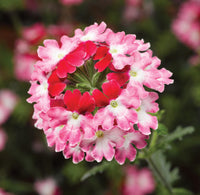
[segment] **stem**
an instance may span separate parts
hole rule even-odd
[[[152,158],[153,157],[150,157],[146,159],[149,165],[152,169],[157,175],[164,186],[166,187],[170,194],[174,194],[172,192],[172,188],[171,187],[164,177],[163,176],[159,169],[154,162]]]
[[[151,139],[151,142],[149,146],[149,149],[153,148],[156,144],[158,136],[157,132],[155,132],[157,131],[153,132]]]

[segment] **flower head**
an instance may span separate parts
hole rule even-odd
[[[157,126],[157,117],[150,114],[159,111],[158,104],[155,102],[158,98],[157,92],[147,92],[145,87],[162,92],[163,92],[165,84],[169,84],[173,82],[170,72],[164,68],[158,69],[161,61],[156,57],[152,57],[152,53],[149,49],[150,44],[146,43],[142,40],[137,40],[135,35],[127,35],[123,32],[114,33],[111,29],[107,28],[103,21],[100,25],[96,23],[82,30],[76,29],[74,37],[62,36],[60,44],[55,40],[44,40],[44,46],[39,46],[38,53],[39,59],[34,66],[35,69],[32,75],[31,86],[29,90],[30,97],[27,102],[35,103],[33,117],[36,121],[35,126],[43,130],[47,138],[47,142],[50,147],[54,146],[56,152],[62,151],[65,158],[72,158],[74,163],[78,163],[85,158],[88,162],[95,160],[99,163],[104,157],[109,161],[115,158],[119,164],[124,164],[126,157],[131,161],[135,160],[137,150],[146,146],[145,140],[151,132],[151,128],[156,130]],[[137,125],[137,131],[132,127]]]

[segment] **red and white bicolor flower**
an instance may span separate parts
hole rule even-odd
[[[110,29],[106,28],[106,24],[103,22],[99,25],[96,23],[88,27],[83,30],[77,29],[74,36],[70,38],[66,36],[61,37],[61,41],[59,45],[55,40],[44,40],[44,46],[39,47],[38,51],[39,61],[35,64],[29,92],[31,95],[27,102],[35,103],[33,117],[36,121],[35,126],[43,131],[47,138],[47,142],[50,147],[55,147],[56,152],[62,151],[66,159],[72,157],[73,162],[77,163],[83,160],[100,162],[104,158],[111,161],[114,157],[119,164],[124,164],[126,157],[132,162],[135,158],[137,150],[146,147],[146,140],[152,129],[156,129],[158,124],[157,117],[150,114],[159,111],[157,100],[159,95],[155,92],[149,92],[150,88],[151,89],[163,92],[165,84],[172,84],[171,72],[163,68],[159,70],[160,60],[156,57],[152,57],[152,53],[149,49],[150,45],[142,40],[137,40],[135,35],[127,35],[123,32],[115,33]],[[137,130],[133,129],[133,125],[137,127]],[[144,86],[149,87],[148,91]]]

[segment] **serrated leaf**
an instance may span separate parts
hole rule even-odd
[[[155,176],[157,177],[158,181],[160,181],[161,184],[167,188],[169,192],[172,192],[172,188],[171,184],[177,179],[179,178],[178,174],[178,170],[177,169],[173,169],[171,172],[171,164],[168,162],[167,162],[165,157],[161,151],[158,151],[153,154],[152,155],[147,161],[148,161],[149,165],[153,171]]]
[[[190,126],[183,128],[180,126],[178,126],[175,130],[166,137],[161,140],[161,143],[165,143],[169,142],[168,143],[173,141],[177,139],[180,139],[181,140],[183,136],[190,134],[194,132],[194,127]]]
[[[177,139],[181,140],[183,136],[190,134],[194,132],[194,127],[191,126],[183,128],[179,126],[175,129],[176,130],[172,132],[158,141],[158,143],[153,146],[155,147],[150,148],[148,152],[148,154],[151,154],[159,150],[160,149],[164,149],[169,148],[169,143],[170,143],[175,140]]]
[[[94,167],[88,171],[82,176],[81,181],[83,181],[92,176],[98,174],[96,173],[101,173],[107,168],[109,168],[107,167],[111,164],[108,162],[105,162],[101,163],[101,164]]]

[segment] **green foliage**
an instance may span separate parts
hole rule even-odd
[[[78,165],[71,163],[73,162],[69,162],[64,166],[63,170],[63,174],[67,177],[68,181],[72,184],[75,184],[80,182],[80,179],[82,176],[86,171],[87,170],[84,162],[78,164]]]
[[[173,188],[171,193],[164,188],[160,186],[159,187],[158,185],[157,194],[161,195],[159,194],[166,195],[173,195],[171,194],[176,195],[192,195],[194,194],[190,191],[183,188]]]
[[[13,10],[20,9],[24,8],[24,0],[1,0],[0,3],[0,10],[4,10],[9,11]]]
[[[151,157],[147,160],[150,166],[158,180],[171,192],[172,190],[172,183],[178,179],[179,178],[178,173],[178,169],[173,169],[171,172],[171,164],[168,162],[167,162],[165,157],[161,151],[156,151],[158,152],[153,153]]]
[[[83,181],[92,176],[98,174],[96,173],[101,173],[106,169],[107,169],[109,165],[110,167],[110,162],[107,162],[105,161],[103,162],[99,165],[95,166],[85,173],[84,174],[81,178],[81,181]]]
[[[158,135],[167,135],[168,133],[168,129],[167,128],[164,124],[160,123],[159,122],[158,129],[156,131]]]
[[[164,136],[158,140],[157,143],[153,144],[149,149],[148,154],[149,155],[157,151],[157,150],[169,148],[170,147],[168,147],[170,143],[178,139],[179,141],[183,139],[181,138],[186,135],[190,134],[194,132],[194,127],[191,127],[191,126],[183,128],[179,126],[172,132],[168,134],[166,134],[167,130],[166,126],[160,124],[158,130],[159,130],[158,132],[154,132],[154,134],[159,134]]]

